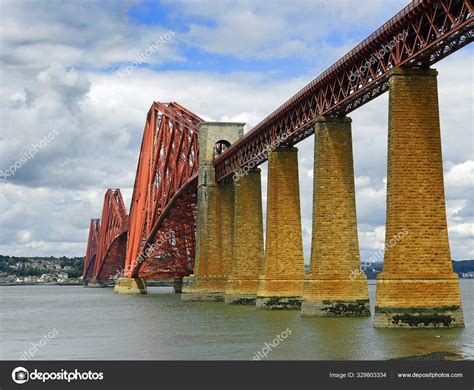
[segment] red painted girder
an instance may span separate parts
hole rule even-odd
[[[127,245],[126,266],[126,276],[155,277],[162,277],[166,274],[179,276],[189,275],[188,264],[194,262],[194,252],[191,261],[187,248],[194,246],[194,241],[191,245],[188,240],[194,240],[193,235],[186,233],[182,238],[183,232],[188,232],[187,226],[194,225],[195,204],[187,204],[188,212],[180,215],[178,220],[176,220],[182,199],[195,202],[196,188],[190,186],[192,179],[197,177],[198,169],[198,136],[197,125],[203,120],[177,103],[162,103],[154,102],[148,113],[139,158],[130,211],[130,231]],[[159,237],[173,235],[173,245],[164,244]],[[161,258],[159,266],[151,265],[157,257]],[[145,262],[146,271],[139,272]],[[153,253],[146,249],[153,245]],[[162,231],[165,227],[174,231]],[[160,248],[154,246],[158,242]],[[191,190],[187,191],[188,186]]]
[[[197,174],[185,183],[173,197],[165,208],[156,222],[155,226],[143,248],[150,248],[149,253],[142,257],[144,261],[136,264],[131,273],[132,277],[149,278],[167,278],[187,276],[193,272],[195,255],[195,237],[197,202]]]
[[[84,262],[84,268],[82,278],[86,281],[92,279],[93,273],[97,251],[99,238],[100,224],[100,219],[91,219],[88,238],[85,261]]]
[[[322,115],[343,116],[368,102],[388,90],[388,75],[391,69],[402,66],[415,67],[427,67],[448,56],[472,41],[474,24],[472,0],[417,0],[407,6],[362,42],[257,125],[240,140],[229,147],[224,153],[214,160],[216,171],[216,181],[227,180],[240,168],[253,161],[258,165],[266,160],[264,151],[270,146],[276,144],[278,139],[285,138],[284,145],[293,145],[312,134],[315,117]],[[395,42],[393,48],[378,56],[374,54],[391,42]],[[372,58],[376,59],[364,73],[360,71],[362,65]],[[401,37],[394,40],[401,33]]]
[[[119,189],[108,189],[105,195],[104,200],[96,259],[93,277],[101,281],[106,281],[118,273],[123,270],[125,262],[126,244],[129,222],[122,196]]]

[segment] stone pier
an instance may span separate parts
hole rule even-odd
[[[259,286],[256,303],[257,308],[266,309],[299,309],[301,305],[304,276],[304,262],[302,240],[297,149],[293,147],[287,148],[277,148],[270,151],[268,159],[267,216],[266,231],[265,254],[259,281]]]
[[[114,291],[115,293],[124,294],[147,294],[147,288],[145,279],[137,278],[120,278],[116,280]]]
[[[367,279],[365,274],[360,270],[360,259],[357,228],[351,125],[351,118],[318,117],[316,121],[315,128],[312,239],[310,275],[306,275],[301,312],[302,316],[370,316]]]
[[[182,293],[183,279],[184,278],[174,278],[173,281],[173,289],[174,293]]]
[[[101,288],[105,286],[98,280],[99,279],[94,278],[93,278],[87,283],[87,287],[92,288]]]
[[[378,275],[377,282],[374,326],[379,327],[403,327],[408,328],[431,327],[464,327],[458,276],[453,272],[448,237],[445,203],[437,86],[437,71],[432,69],[409,69],[397,68],[392,71],[389,80],[389,115],[386,231],[383,272]],[[386,245],[392,241],[394,245]]]
[[[260,269],[262,265],[264,253],[263,232],[262,201],[260,168],[253,168],[236,177],[234,187],[234,195],[235,199],[234,210],[233,248],[231,272],[227,282],[225,301],[228,304],[255,304],[258,289]]]
[[[231,271],[232,257],[232,246],[234,206],[234,185],[232,181],[220,184],[215,183],[214,167],[212,161],[215,155],[215,144],[224,142],[229,145],[235,142],[243,136],[244,123],[204,122],[198,125],[199,133],[199,165],[197,226],[196,239],[196,254],[194,275],[185,279],[181,296],[183,301],[224,301],[228,277]]]

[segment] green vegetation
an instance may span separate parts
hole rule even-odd
[[[67,272],[70,278],[77,278],[81,276],[83,271],[84,257],[77,257],[69,258],[64,256],[60,257],[22,257],[6,256],[0,255],[0,272],[5,272],[11,275],[15,275],[19,277],[32,276],[39,276],[45,273],[56,272]],[[461,261],[453,261],[453,271],[459,274],[474,272],[474,260],[465,260]],[[377,274],[382,271],[382,263],[377,262],[367,266],[365,273],[369,279],[375,279]],[[33,265],[39,262],[46,263],[50,265],[59,265],[61,268],[51,269],[45,269],[43,266],[38,268]],[[309,266],[306,266],[307,272],[309,271]]]
[[[44,273],[59,272],[67,272],[70,278],[77,278],[81,276],[83,271],[84,257],[79,257],[69,258],[64,256],[59,258],[53,257],[22,257],[6,256],[0,255],[0,272],[5,272],[11,275],[15,275],[19,277],[32,276],[39,276]],[[42,266],[34,266],[40,262]],[[46,264],[49,268],[45,268]]]

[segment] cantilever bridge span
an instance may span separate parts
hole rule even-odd
[[[101,220],[97,219],[92,219],[90,224],[89,239],[83,275],[84,281],[89,283],[89,286],[105,284],[111,279],[123,273],[129,225],[129,220],[121,193],[119,189],[108,189],[105,195]]]
[[[100,223],[100,219],[92,219],[90,223],[88,241],[85,260],[84,263],[83,278],[86,282],[92,279],[94,272],[96,259],[97,255],[97,251],[99,239]]]
[[[203,122],[200,118],[176,103],[162,103],[154,102],[148,113],[140,152],[129,217],[126,213],[120,190],[108,190],[105,196],[102,216],[102,220],[96,219],[91,220],[83,277],[86,282],[93,280],[103,284],[122,275],[144,278],[181,278],[193,272],[195,252],[195,227],[198,168],[198,123]]]
[[[177,103],[153,103],[147,115],[130,208],[129,225],[124,206],[112,208],[118,217],[107,223],[107,195],[119,205],[118,197],[107,192],[100,229],[98,219],[91,222],[84,276],[104,280],[114,275],[100,270],[124,270],[124,277],[115,284],[118,292],[144,292],[142,279],[188,277],[182,300],[223,300],[232,304],[254,304],[263,309],[301,309],[304,316],[370,316],[366,276],[359,270],[360,262],[356,219],[351,120],[345,115],[389,90],[388,170],[386,242],[403,233],[403,241],[385,253],[383,273],[378,277],[375,325],[382,327],[413,327],[464,326],[457,277],[452,271],[447,229],[443,179],[436,70],[429,67],[473,41],[473,6],[470,0],[415,0],[243,136],[243,124],[206,122]],[[315,133],[313,223],[310,275],[304,275],[296,143]],[[266,239],[264,248],[259,164],[269,160]],[[106,260],[109,252],[122,253]],[[121,249],[111,251],[114,244]]]
[[[130,211],[130,228],[126,260],[126,273],[132,277],[153,278],[178,278],[191,274],[194,266],[195,248],[195,227],[198,166],[198,134],[197,125],[203,120],[175,102],[166,104],[154,102],[148,113],[139,158]]]

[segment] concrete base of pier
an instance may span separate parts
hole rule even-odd
[[[440,275],[429,274],[422,279],[423,275],[408,275],[386,274],[382,272],[378,275],[376,293],[377,297],[374,318],[374,327],[397,328],[459,328],[464,327],[464,321],[458,277],[455,273]]]
[[[317,317],[349,317],[370,316],[370,306],[369,301],[367,298],[366,300],[348,301],[329,300],[321,301],[303,301],[301,308],[301,316],[310,317],[312,316]]]
[[[256,302],[256,309],[279,310],[298,310],[301,308],[302,300],[302,296],[288,297],[275,296],[273,297],[257,297]]]
[[[232,294],[227,294],[224,299],[226,304],[237,305],[255,305],[257,296],[255,295]]]
[[[146,283],[144,279],[136,278],[118,278],[116,282],[114,289],[114,293],[125,294],[147,294],[147,290]]]
[[[224,301],[225,291],[226,279],[222,277],[197,277],[194,275],[183,278],[183,284],[181,298],[182,301]]]
[[[375,308],[374,326],[382,328],[460,328],[464,327],[463,311],[462,307],[456,306],[451,307],[421,308]]]
[[[101,288],[105,286],[97,279],[92,279],[87,283],[87,287],[92,288]]]
[[[356,278],[352,279],[339,273],[329,274],[314,273],[306,276],[303,294],[304,300],[302,304],[301,313],[302,316],[340,317],[371,316],[370,309],[367,280],[365,274],[360,274]]]
[[[225,293],[188,293],[190,292],[181,294],[181,300],[184,301],[198,301],[219,302],[223,302]]]

